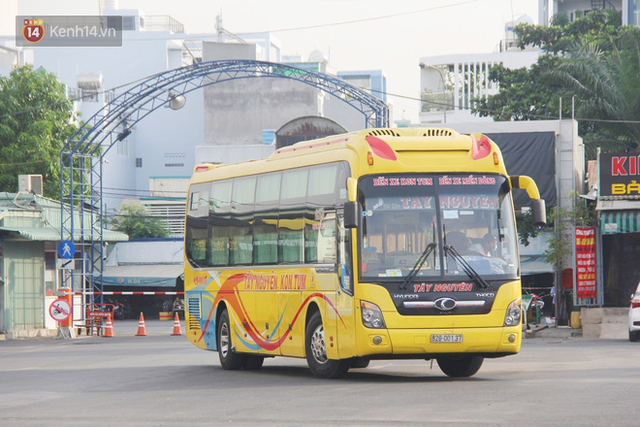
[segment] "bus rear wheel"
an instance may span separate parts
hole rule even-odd
[[[326,351],[326,345],[322,320],[319,312],[315,312],[312,316],[307,326],[305,338],[305,349],[308,365],[313,375],[319,378],[340,378],[346,374],[350,366],[350,360],[346,359],[336,360],[328,359]]]
[[[437,358],[438,367],[449,377],[469,377],[477,373],[483,363],[484,359],[482,356],[470,355],[465,355],[461,356],[454,356]]]
[[[245,364],[246,355],[235,352],[232,344],[231,329],[228,313],[225,308],[220,315],[217,331],[217,347],[221,366],[225,370],[240,370]]]

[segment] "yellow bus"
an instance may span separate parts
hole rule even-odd
[[[532,178],[507,175],[499,148],[483,134],[464,135],[446,128],[391,128],[365,130],[282,147],[265,159],[227,165],[198,165],[190,182],[186,212],[185,263],[186,336],[198,348],[217,351],[223,370],[260,369],[266,357],[283,356],[305,358],[312,373],[319,378],[338,378],[352,368],[366,367],[371,359],[435,359],[443,373],[454,378],[475,375],[485,359],[517,354],[521,344],[521,289],[519,259],[512,195],[515,188],[524,189],[532,200],[533,222],[544,223],[544,203]]]

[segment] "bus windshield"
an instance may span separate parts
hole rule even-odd
[[[505,176],[491,174],[392,174],[364,177],[359,184],[359,200],[362,205],[362,232],[359,239],[360,265],[360,281],[374,281],[403,280],[409,278],[420,280],[467,280],[470,275],[481,276],[480,280],[486,279],[501,280],[517,278],[518,272],[517,240],[509,183]]]

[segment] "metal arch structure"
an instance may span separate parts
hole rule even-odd
[[[362,113],[365,120],[365,127],[388,127],[388,106],[382,101],[363,90],[334,77],[292,66],[264,61],[244,60],[225,60],[219,61],[203,62],[153,75],[115,98],[81,126],[60,151],[61,225],[61,240],[76,241],[82,255],[82,266],[79,273],[63,269],[63,287],[93,290],[97,283],[101,283],[104,264],[104,216],[102,198],[102,173],[103,157],[115,143],[124,139],[131,133],[134,125],[157,109],[166,105],[174,98],[213,84],[239,79],[256,78],[286,78],[312,86],[338,98]],[[74,276],[83,280],[79,283],[74,281]]]

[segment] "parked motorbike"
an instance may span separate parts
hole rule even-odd
[[[115,298],[107,298],[106,302],[113,305],[113,315],[114,319],[123,320],[131,317],[131,307],[126,300],[120,301]]]

